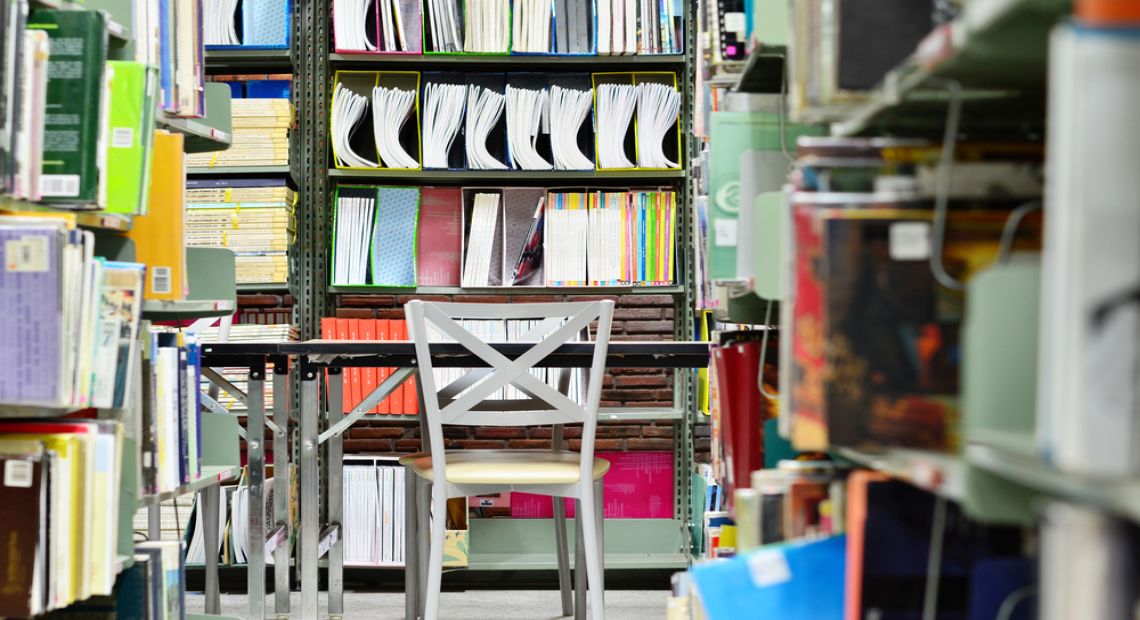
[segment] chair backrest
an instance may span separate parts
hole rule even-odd
[[[415,344],[420,387],[423,393],[432,453],[443,453],[442,425],[519,426],[583,423],[583,452],[589,444],[591,453],[612,322],[613,302],[608,300],[583,302],[511,304],[441,303],[414,300],[404,306],[410,335]],[[576,402],[531,373],[532,368],[563,344],[575,340],[580,332],[596,321],[593,356],[580,402]],[[464,369],[445,385],[440,385],[430,353],[431,342],[440,340],[459,343],[466,351],[486,363],[488,367]],[[512,360],[501,354],[487,343],[488,333],[472,333],[473,324],[465,321],[518,321],[511,330],[501,329],[496,340],[535,343],[526,352]],[[501,396],[512,386],[521,397],[506,400]]]

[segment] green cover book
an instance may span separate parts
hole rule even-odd
[[[98,11],[83,11],[35,10],[30,17],[27,28],[45,31],[49,36],[51,53],[48,70],[47,98],[41,190],[44,202],[69,203],[87,206],[99,206],[101,195],[99,168],[102,100],[107,40],[105,18]]]
[[[109,103],[107,140],[103,143],[106,164],[105,171],[107,194],[105,210],[112,213],[139,214],[144,210],[147,185],[150,138],[153,134],[154,85],[156,81],[153,68],[141,63],[122,61],[107,61],[105,70],[110,88],[108,96]]]

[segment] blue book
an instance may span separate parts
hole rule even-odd
[[[420,190],[415,187],[382,187],[378,189],[373,228],[371,262],[371,284],[379,286],[416,287],[416,246]]]
[[[691,569],[695,589],[708,620],[737,620],[743,618],[777,618],[781,620],[843,620],[846,552],[846,536],[836,536],[812,541],[769,546],[725,560],[717,560],[696,565]]]
[[[247,98],[279,98],[290,99],[291,84],[291,80],[250,80],[245,83]]]
[[[238,99],[245,98],[245,83],[241,81],[228,81],[230,82],[225,82],[231,91],[231,99]]]
[[[159,45],[160,77],[162,104],[162,109],[168,111],[176,110],[177,104],[174,92],[174,64],[173,60],[174,48],[174,42],[172,0],[158,0],[159,12]]]

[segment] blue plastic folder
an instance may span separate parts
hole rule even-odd
[[[836,536],[812,541],[769,546],[725,560],[719,560],[697,565],[692,568],[694,584],[708,620],[738,620],[745,618],[790,620],[843,620],[846,547],[846,536]]]

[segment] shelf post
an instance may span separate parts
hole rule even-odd
[[[280,430],[274,435],[273,445],[274,461],[274,494],[273,509],[275,528],[286,527],[287,542],[291,525],[290,497],[291,481],[289,442],[289,361],[287,357],[276,357],[272,359],[274,365],[273,388],[274,399],[273,406],[273,420]],[[288,620],[290,609],[289,544],[286,542],[278,545],[274,551],[275,603],[275,613],[278,620]]]
[[[301,618],[318,619],[318,540],[320,528],[318,474],[318,369],[302,357],[301,364],[300,456],[300,486],[299,493],[301,528],[299,555],[297,564],[301,582]]]
[[[327,475],[328,485],[327,512],[329,525],[341,529],[329,551],[328,560],[328,611],[330,620],[340,620],[343,616],[343,573],[344,551],[343,510],[343,433],[336,433],[327,439]],[[344,417],[343,395],[343,368],[328,368],[327,424],[330,429]]]
[[[248,539],[250,543],[247,569],[248,599],[248,619],[263,620],[265,613],[265,499],[264,495],[265,471],[264,436],[265,431],[264,386],[266,364],[263,356],[251,363],[249,369],[247,393],[247,450],[249,473]]]
[[[205,583],[205,614],[220,615],[220,597],[218,573],[219,557],[217,553],[210,553],[209,550],[218,550],[218,512],[220,508],[220,484],[211,484],[201,490],[199,494],[205,520],[204,527],[204,545],[206,550]]]

